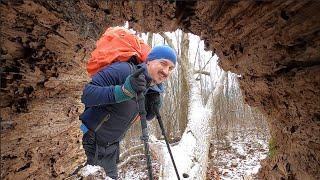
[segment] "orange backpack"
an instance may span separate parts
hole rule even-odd
[[[135,56],[139,63],[145,62],[147,57],[151,49],[151,48],[139,38],[127,29],[122,27],[109,27],[105,32],[100,39],[96,42],[96,49],[91,53],[91,57],[88,62],[87,67],[87,71],[90,76],[92,76],[104,67],[118,61],[129,61],[130,57]]]

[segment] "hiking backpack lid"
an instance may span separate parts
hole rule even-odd
[[[105,32],[99,40],[97,41],[95,50],[91,53],[91,57],[87,64],[87,72],[91,77],[104,67],[118,61],[129,61],[130,57],[135,56],[139,63],[145,62],[148,55],[151,49],[144,41],[132,33],[128,29],[121,27],[109,27]]]

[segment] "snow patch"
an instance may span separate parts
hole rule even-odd
[[[81,170],[81,175],[87,177],[85,176],[89,176],[89,175],[97,173],[99,171],[103,170],[102,167],[99,166],[87,165]]]
[[[244,177],[248,177],[257,173],[260,167],[260,160],[265,159],[267,155],[268,151],[268,139],[258,139],[255,135],[255,131],[247,131],[245,132],[240,130],[235,132],[229,133],[226,138],[226,142],[222,143],[215,139],[213,143],[217,147],[213,153],[213,161],[216,167],[218,167],[220,176],[222,180],[242,180]]]
[[[127,180],[138,180],[142,179],[147,178],[147,174],[144,173],[146,172],[137,172],[133,169],[129,169],[125,174],[125,177],[122,179]]]

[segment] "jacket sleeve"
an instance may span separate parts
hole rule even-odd
[[[97,106],[110,104],[114,104],[116,103],[114,90],[117,85],[122,85],[124,82],[126,78],[130,73],[131,72],[130,67],[128,63],[122,63],[124,62],[120,63],[115,63],[103,69],[96,74],[92,77],[92,81],[88,84],[84,88],[81,100],[85,105],[87,107]]]

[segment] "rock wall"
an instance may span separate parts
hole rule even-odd
[[[1,1],[0,7],[1,15],[1,97],[1,177],[6,179],[44,177],[67,177],[79,163],[84,161],[83,153],[80,147],[80,135],[78,116],[83,107],[79,101],[82,87],[88,80],[84,66],[96,39],[106,27],[120,24],[128,20],[130,26],[140,31],[172,31],[179,28],[200,36],[205,41],[207,48],[218,54],[221,68],[241,75],[240,82],[246,102],[259,108],[262,112],[270,117],[268,122],[273,140],[273,154],[263,161],[263,166],[259,173],[260,179],[320,179],[320,66],[320,1],[203,1],[194,2],[170,1],[94,1],[90,0],[70,1]]]

